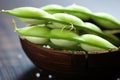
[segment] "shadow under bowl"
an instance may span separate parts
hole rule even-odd
[[[39,45],[37,45],[28,41],[24,39],[20,38],[21,45],[23,49],[26,54],[35,65],[40,69],[42,69],[46,71],[59,77],[71,78],[72,77],[91,77],[98,76],[102,77],[107,76],[113,76],[119,74],[120,70],[120,48],[116,49],[118,50],[113,50],[97,52],[87,52],[88,56],[86,58],[86,52],[82,51],[77,51],[73,53],[72,51],[59,50],[55,50],[50,48],[45,48]]]

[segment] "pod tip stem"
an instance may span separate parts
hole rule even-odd
[[[0,12],[5,13],[8,11],[3,9],[1,10],[0,11]]]
[[[16,23],[14,19],[12,19],[12,23],[13,25],[15,33],[17,29]]]

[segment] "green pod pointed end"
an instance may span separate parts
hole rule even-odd
[[[0,11],[1,12],[5,13],[7,11],[3,9],[1,10]]]
[[[16,17],[27,18],[37,19],[42,17],[43,16],[50,16],[50,14],[41,9],[33,7],[19,7],[21,8],[17,8],[9,10],[1,10],[1,12],[9,14]]]

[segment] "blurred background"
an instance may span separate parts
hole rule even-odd
[[[30,77],[36,78],[35,77],[37,72],[38,72],[34,65],[31,62],[26,56],[23,51],[19,42],[19,40],[18,36],[14,31],[13,26],[11,20],[14,19],[15,19],[16,23],[18,27],[22,27],[26,25],[24,24],[15,18],[6,14],[0,13],[0,80],[34,80],[38,80],[36,79],[30,79]],[[120,19],[120,0],[0,0],[0,10],[5,9],[11,9],[19,7],[27,6],[34,7],[39,7],[37,8],[50,4],[58,4],[63,6],[67,6],[73,4],[77,4],[85,7],[89,9],[93,12],[95,13],[98,12],[105,12],[110,14],[117,18],[119,21]],[[36,75],[39,77],[39,74]],[[25,77],[27,74],[27,78]]]

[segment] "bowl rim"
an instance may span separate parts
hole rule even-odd
[[[120,47],[119,47],[116,49],[107,50],[103,51],[87,51],[89,52],[85,51],[79,51],[65,50],[58,50],[56,49],[43,47],[42,45],[36,44],[29,41],[24,38],[20,37],[19,37],[21,44],[23,40],[25,43],[26,41],[26,43],[34,46],[38,48],[39,48],[50,51],[64,54],[69,55],[86,55],[87,54],[91,55],[98,54],[106,54],[119,51],[120,53]]]

